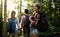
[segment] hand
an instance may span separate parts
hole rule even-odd
[[[20,28],[20,30],[22,29],[24,28]]]
[[[32,16],[29,17],[30,23],[32,21],[31,18]]]
[[[32,21],[32,25],[37,26],[37,23],[34,21]]]
[[[34,21],[32,21],[32,24],[36,24],[36,22]]]

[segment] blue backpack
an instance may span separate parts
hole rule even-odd
[[[16,26],[16,21],[15,20],[17,19],[8,19],[8,32],[10,33],[15,32]]]

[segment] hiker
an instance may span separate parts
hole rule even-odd
[[[25,9],[24,12],[24,14],[21,19],[20,26],[21,30],[23,27],[23,31],[24,37],[29,37],[30,33],[30,23],[29,18],[28,9]]]
[[[44,26],[45,22],[45,17],[44,19],[44,23],[42,25],[42,20],[43,18],[42,17],[46,16],[42,14],[44,14],[44,13],[40,11],[39,12],[40,7],[39,4],[34,4],[34,11],[32,16],[30,16],[30,19],[29,17],[31,24],[29,25],[31,25],[30,29],[30,33],[31,37],[41,37],[39,36],[40,32],[43,32],[44,30],[45,24]],[[47,29],[47,26],[46,27]],[[42,31],[42,29],[43,29],[43,30]]]
[[[13,11],[11,13],[11,18],[8,18],[8,27],[9,37],[14,37],[12,36],[17,37],[18,31],[19,27],[20,29],[19,24],[19,20],[16,16],[15,18],[16,13],[17,12]]]

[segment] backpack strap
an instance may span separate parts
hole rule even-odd
[[[26,23],[25,21],[25,27],[30,27],[28,25],[30,24],[29,17],[28,15],[24,15],[26,16],[26,21],[25,19]]]

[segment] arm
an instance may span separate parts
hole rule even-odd
[[[8,17],[8,21],[7,30],[9,30],[10,26],[10,22]]]
[[[34,21],[31,19],[32,16],[29,17],[30,22]]]
[[[35,19],[33,16],[30,16],[29,21],[30,19],[31,24],[34,24],[32,25],[36,24]]]
[[[36,21],[36,25],[37,24],[40,18],[40,15],[38,14],[37,13],[35,21],[36,19],[35,23]]]
[[[17,17],[17,22],[18,30],[20,28],[19,23],[19,19]]]
[[[32,23],[36,25],[37,25],[38,22],[40,18],[40,15],[38,14],[33,15],[35,16],[34,20],[36,21],[34,21],[30,18],[33,16],[29,16],[31,17],[29,18],[31,22]]]
[[[20,24],[20,28],[22,28],[24,21],[24,16],[22,16]]]

